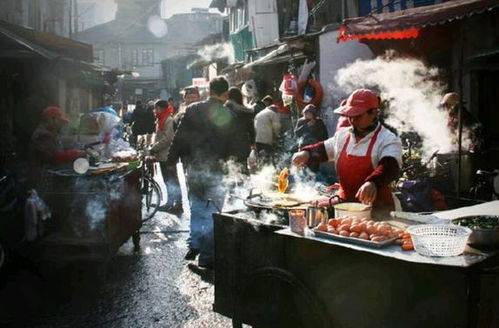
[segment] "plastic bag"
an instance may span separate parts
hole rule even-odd
[[[33,189],[29,192],[29,196],[26,201],[24,214],[25,220],[25,235],[27,241],[34,241],[40,237],[44,235],[44,221],[52,217],[52,213],[50,209],[46,203],[38,196],[37,191]]]

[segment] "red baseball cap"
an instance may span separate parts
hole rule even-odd
[[[379,108],[380,106],[378,94],[368,89],[357,89],[350,95],[345,104],[344,103],[333,112],[345,116],[352,117],[357,116],[362,114],[368,110],[374,108]]]
[[[47,120],[51,118],[55,118],[65,123],[68,123],[69,121],[63,114],[61,109],[59,107],[53,106],[48,106],[43,110],[42,114],[42,118],[46,120]]]

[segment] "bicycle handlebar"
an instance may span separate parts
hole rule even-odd
[[[499,173],[498,171],[493,171],[493,172],[482,170],[477,170],[476,173],[476,175],[480,176],[484,176],[493,177],[497,176]]]

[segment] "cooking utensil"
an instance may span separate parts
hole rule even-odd
[[[322,222],[326,223],[328,219],[328,212],[326,208],[325,207],[313,206],[312,206],[307,208],[306,213],[306,219],[308,227],[316,227],[318,224]]]
[[[340,218],[338,217],[346,216],[350,217],[354,216],[360,218],[371,218],[372,206],[360,203],[350,202],[341,203],[334,205],[335,213],[335,217]]]
[[[293,210],[289,210],[288,214],[289,218],[289,224],[291,231],[299,234],[303,234],[307,226],[306,217],[306,211],[303,209],[291,209]]]

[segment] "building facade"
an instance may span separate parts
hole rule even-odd
[[[110,21],[115,18],[115,14],[117,5],[114,0],[77,0],[77,17],[78,17],[76,26],[75,31],[79,32],[104,23]]]
[[[75,0],[2,0],[0,3],[0,19],[13,24],[31,28],[40,31],[54,34],[65,37],[71,37],[74,31],[74,23],[76,16],[77,4]]]
[[[77,39],[94,45],[94,61],[107,67],[124,71],[133,72],[133,76],[127,76],[120,82],[121,100],[131,102],[140,99],[144,100],[157,98],[162,94],[170,94],[171,90],[166,90],[161,63],[168,58],[196,53],[195,43],[212,33],[221,32],[222,28],[222,15],[210,13],[206,10],[195,10],[191,13],[175,15],[166,20],[160,18],[161,1],[155,0],[116,0],[118,7],[115,19],[107,23],[96,26],[76,34]]]

